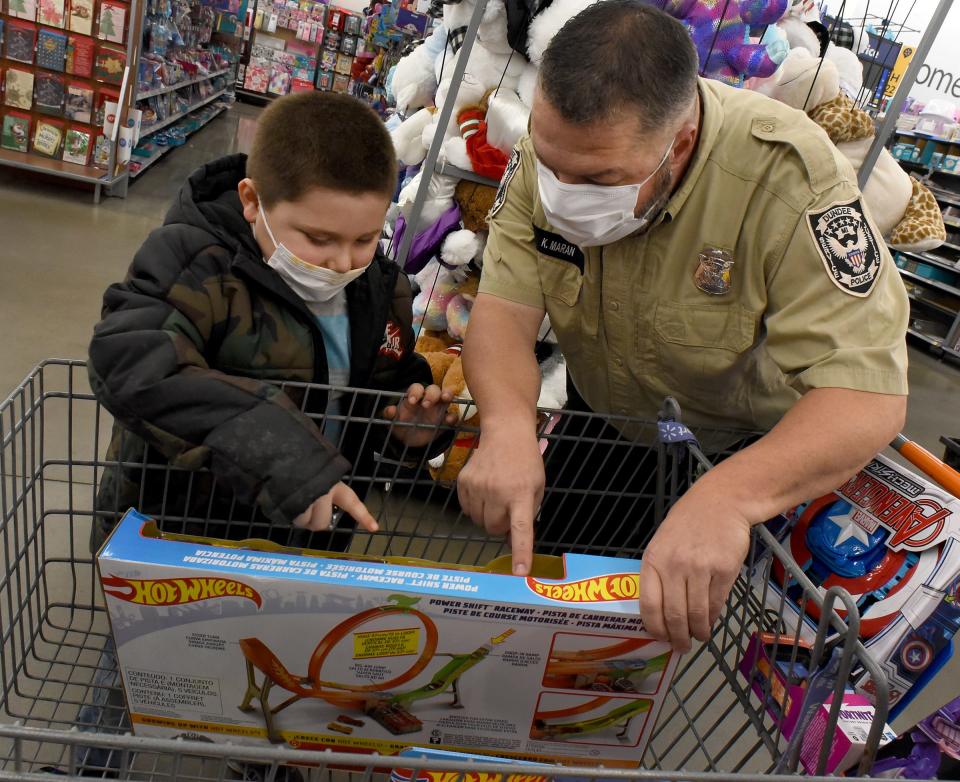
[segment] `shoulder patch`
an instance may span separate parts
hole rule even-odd
[[[877,239],[864,214],[860,199],[836,203],[823,210],[806,212],[806,216],[811,235],[829,276],[840,289],[854,296],[865,297],[869,295],[881,271],[881,255]]]
[[[497,190],[494,201],[487,219],[493,218],[504,204],[508,187],[513,177],[520,166],[521,160],[521,153],[519,148],[514,148],[510,159],[505,169],[504,173]]]

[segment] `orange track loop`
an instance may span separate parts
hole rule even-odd
[[[535,719],[541,720],[554,719],[582,714],[593,710],[608,703],[612,699],[609,697],[597,697],[577,706],[558,710],[539,712],[535,713]]]
[[[563,661],[589,661],[605,659],[629,653],[652,642],[652,639],[627,640],[601,648],[575,651],[554,650],[550,655],[550,660]]]
[[[366,610],[337,625],[319,643],[311,656],[306,679],[310,684],[310,690],[298,683],[298,679],[287,671],[273,653],[256,638],[244,639],[239,643],[246,657],[277,684],[302,697],[313,697],[320,698],[336,706],[363,710],[367,698],[349,693],[366,693],[388,691],[409,682],[421,673],[434,657],[438,642],[438,632],[435,624],[429,617],[417,610],[399,606],[385,606]],[[363,624],[393,614],[413,615],[422,623],[426,633],[424,649],[412,667],[402,674],[385,682],[366,685],[349,685],[321,681],[320,674],[325,660],[338,643]],[[333,692],[323,687],[330,687],[347,692]]]

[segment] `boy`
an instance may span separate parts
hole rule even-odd
[[[402,272],[379,252],[381,230],[398,175],[391,138],[376,114],[353,97],[313,91],[277,99],[260,117],[251,154],[222,157],[192,174],[160,228],[152,232],[135,257],[124,282],[109,287],[89,351],[89,373],[94,393],[116,420],[108,458],[124,464],[104,471],[90,544],[95,552],[120,516],[131,506],[164,520],[164,529],[229,538],[268,537],[280,542],[342,551],[350,542],[349,524],[317,541],[294,530],[329,531],[335,505],[371,532],[378,526],[357,495],[340,480],[356,464],[372,465],[373,450],[408,452],[431,442],[431,430],[372,424],[374,418],[438,425],[451,398],[432,385],[428,363],[414,352],[410,286]],[[374,393],[353,399],[301,387],[275,385],[292,381],[408,392],[400,405],[382,409]],[[372,423],[345,425],[334,417],[348,413]],[[323,433],[307,414],[328,416]],[[188,472],[206,466],[210,473]]]

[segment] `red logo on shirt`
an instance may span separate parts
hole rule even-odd
[[[399,359],[403,354],[403,350],[401,336],[401,327],[392,321],[388,321],[386,325],[384,336],[384,340],[379,350],[380,355],[395,359]]]

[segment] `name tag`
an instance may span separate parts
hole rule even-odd
[[[558,234],[533,226],[538,252],[544,255],[574,264],[582,274],[584,270],[584,254],[580,247],[571,243]]]

